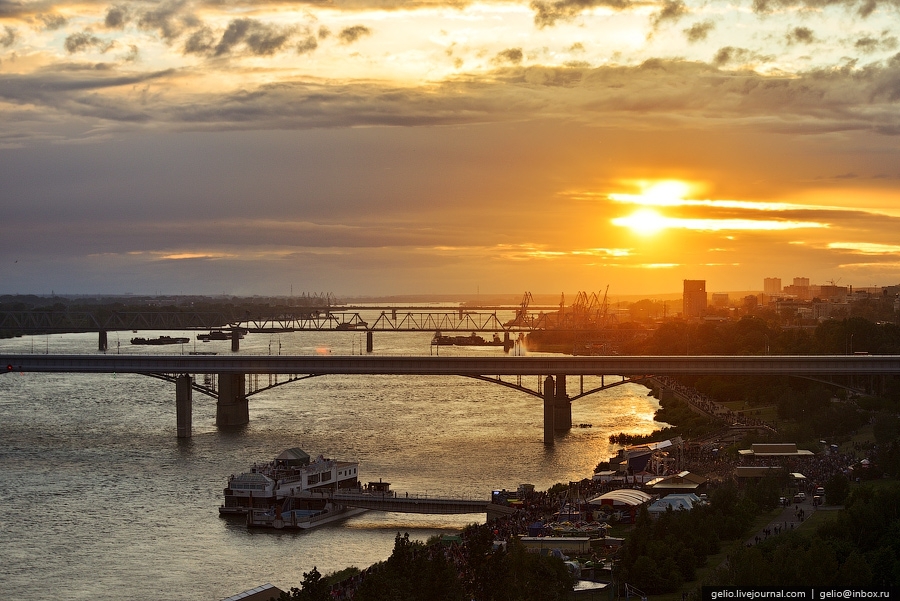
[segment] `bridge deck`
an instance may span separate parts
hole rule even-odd
[[[596,357],[474,356],[263,356],[117,355],[94,354],[76,355],[26,355],[0,354],[0,367],[5,366],[6,371],[77,373],[159,373],[190,374],[215,373],[272,374],[497,375],[576,375],[755,374],[808,376],[813,375],[877,375],[900,374],[900,355],[750,356],[602,356]]]
[[[515,512],[515,508],[493,504],[487,500],[436,498],[413,496],[396,496],[392,492],[384,495],[365,493],[334,492],[336,493],[305,493],[295,497],[299,499],[315,497],[326,498],[336,503],[350,507],[363,508],[373,510],[393,512],[448,515],[455,514],[477,514],[481,513],[506,514],[510,515]]]

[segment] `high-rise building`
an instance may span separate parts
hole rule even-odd
[[[781,278],[764,278],[764,294],[769,295],[779,295],[782,291],[781,282]]]
[[[808,300],[811,298],[810,291],[809,278],[795,277],[793,280],[793,284],[784,288],[784,293],[794,297],[799,300]]]
[[[683,315],[688,318],[693,317],[701,317],[706,314],[707,302],[707,294],[705,288],[706,280],[684,280],[683,297]]]

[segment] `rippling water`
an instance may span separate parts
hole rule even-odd
[[[237,432],[219,432],[215,426],[215,400],[194,393],[193,438],[179,441],[175,435],[175,385],[138,375],[11,374],[0,377],[0,599],[214,601],[268,581],[284,589],[295,586],[314,565],[324,574],[350,566],[364,567],[389,556],[398,530],[423,540],[436,533],[456,530],[485,516],[425,516],[374,512],[308,532],[248,531],[241,520],[220,519],[217,510],[227,477],[258,461],[268,461],[285,448],[299,446],[311,454],[360,461],[361,481],[384,479],[400,492],[488,497],[491,490],[532,483],[542,490],[555,483],[589,477],[597,463],[614,453],[607,436],[616,432],[648,433],[659,426],[651,422],[657,403],[642,386],[627,384],[574,402],[573,423],[593,423],[593,428],[575,428],[548,449],[542,444],[542,400],[503,387],[462,377],[324,376],[290,384],[250,397],[250,424]],[[250,334],[242,342],[241,354],[312,354],[326,348],[336,354],[358,353],[366,339],[357,332],[330,333]],[[0,340],[2,352],[95,353],[96,333]],[[429,354],[430,334],[375,333],[376,354]],[[110,334],[110,353],[178,353],[196,349],[230,353],[230,342],[197,343],[181,347],[132,347],[129,334]],[[503,349],[443,348],[441,354],[501,354]],[[578,393],[579,379],[569,377],[569,394]],[[600,379],[585,379],[585,389],[596,387]],[[166,332],[170,335],[195,336],[190,332]],[[537,377],[524,381],[536,389]]]

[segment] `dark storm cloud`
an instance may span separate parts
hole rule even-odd
[[[745,62],[767,59],[748,49],[729,47],[720,49],[710,63],[655,59],[633,67],[620,66],[551,68],[521,66],[521,49],[512,48],[500,53],[497,71],[487,80],[464,77],[426,89],[394,88],[372,83],[319,84],[293,81],[263,85],[228,94],[179,91],[182,87],[164,85],[180,74],[165,71],[144,76],[122,75],[116,65],[91,66],[77,65],[27,76],[5,75],[0,82],[0,97],[13,104],[49,108],[47,120],[73,115],[123,123],[148,122],[175,129],[297,129],[385,125],[413,126],[495,122],[539,116],[597,123],[631,123],[638,114],[643,127],[676,123],[704,127],[739,124],[756,130],[803,133],[861,130],[900,135],[900,55],[887,62],[858,67],[826,68],[783,77],[763,76],[745,68]]]
[[[676,22],[685,15],[689,14],[689,10],[683,0],[664,0],[663,6],[659,12],[655,13],[651,16],[651,26],[656,29],[666,22]]]
[[[816,41],[816,39],[813,31],[806,27],[795,27],[786,34],[788,44],[810,44]]]
[[[890,35],[888,31],[884,31],[878,39],[868,34],[854,41],[854,48],[859,51],[865,53],[870,53],[885,50],[889,51],[897,49],[898,43],[898,38],[894,36]]]
[[[68,21],[64,16],[54,13],[49,14],[39,14],[36,18],[43,23],[43,28],[46,30],[51,31],[59,29],[66,25]]]
[[[10,0],[0,0],[0,17],[16,17],[22,14],[24,7],[21,2],[14,2]]]
[[[216,43],[215,35],[209,27],[204,26],[192,32],[186,40],[183,48],[184,54],[208,54],[212,53]]]
[[[130,17],[130,12],[127,6],[122,5],[110,6],[106,14],[104,23],[106,28],[113,29],[121,29],[128,21]]]
[[[249,54],[260,56],[271,55],[278,51],[286,45],[294,31],[290,28],[283,28],[266,24],[253,19],[245,18],[231,21],[214,50],[214,55],[219,56],[229,53],[237,46],[242,44]]]
[[[535,12],[534,21],[535,25],[541,28],[555,25],[557,21],[570,21],[586,10],[598,6],[608,7],[617,10],[625,10],[635,4],[630,0],[558,0],[554,2],[541,0],[533,0],[529,6]]]
[[[724,71],[715,67],[740,58],[754,57],[754,53],[743,49],[723,48],[717,55],[716,62],[710,65],[685,61],[648,61],[637,68],[595,69],[583,84],[606,89],[606,93],[583,106],[613,118],[626,113],[677,117],[679,121],[712,118],[724,124],[732,121],[767,130],[788,133],[816,133],[846,130],[868,130],[890,135],[900,134],[900,113],[896,110],[900,99],[900,55],[885,65],[878,64],[858,69],[819,69],[783,78],[759,75],[750,70]]]
[[[137,61],[140,55],[139,49],[136,45],[132,44],[129,47],[128,53],[121,58],[126,62],[133,62]]]
[[[731,64],[744,64],[752,62],[771,60],[772,56],[766,56],[744,48],[739,48],[728,46],[719,49],[713,59],[713,63],[719,66],[723,66]]]
[[[171,41],[178,37],[187,29],[191,29],[201,25],[200,20],[192,13],[186,0],[169,0],[158,5],[152,10],[143,11],[138,18],[138,26],[145,30],[158,32],[166,41]]]
[[[842,7],[855,12],[860,16],[867,17],[880,7],[891,10],[900,9],[900,0],[753,0],[753,10],[758,13],[770,13],[776,10],[782,10],[794,8],[820,10],[831,6]]]
[[[509,48],[500,52],[494,57],[493,62],[500,64],[506,63],[509,64],[520,64],[523,59],[523,53],[521,48]]]
[[[14,44],[18,38],[18,34],[16,29],[7,25],[8,26],[4,26],[3,34],[0,37],[0,46],[8,48]]]
[[[104,40],[95,36],[90,31],[84,31],[70,35],[65,39],[64,46],[69,54],[85,51],[92,49],[96,49],[104,53],[115,46],[115,42]]]
[[[219,37],[207,26],[200,27],[192,32],[186,40],[183,48],[184,54],[198,54],[218,57],[231,54],[242,50],[245,54],[257,56],[269,56],[286,47],[297,30],[290,27],[280,27],[266,24],[254,19],[244,18],[231,21]]]
[[[111,101],[105,98],[101,92],[114,89],[126,89],[170,76],[172,72],[168,71],[137,75],[119,75],[108,65],[78,65],[57,65],[54,69],[27,75],[5,74],[0,79],[0,98],[12,103],[40,105],[58,111],[61,115],[80,116],[106,120],[126,122],[140,122],[149,120],[150,116],[142,110],[139,103],[131,103],[126,100]]]
[[[688,42],[692,43],[702,41],[706,39],[715,27],[715,22],[708,20],[698,22],[683,30]]]
[[[316,50],[318,46],[318,42],[315,37],[311,35],[308,35],[301,40],[297,45],[297,54],[305,54],[310,53]]]
[[[338,37],[341,42],[345,44],[351,44],[366,36],[371,35],[371,31],[368,27],[361,25],[354,26],[348,27],[340,31]]]
[[[236,127],[299,128],[337,127],[359,125],[400,125],[409,126],[466,123],[487,118],[490,114],[499,114],[501,99],[474,97],[460,103],[452,97],[436,96],[412,89],[379,87],[373,84],[345,84],[325,87],[298,82],[287,82],[262,86],[250,91],[232,94],[216,100],[214,104],[202,102],[161,107],[163,119],[202,128],[205,123],[216,124],[217,129],[230,122]]]
[[[522,83],[551,87],[574,87],[578,85],[583,81],[585,72],[589,70],[583,67],[561,68],[556,68],[538,66],[529,68],[523,70],[524,75],[521,79]]]

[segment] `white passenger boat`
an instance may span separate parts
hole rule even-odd
[[[326,499],[313,497],[300,502],[296,499],[307,494],[334,491],[359,490],[358,462],[329,459],[320,455],[314,460],[300,448],[292,448],[284,451],[272,461],[262,465],[255,465],[247,472],[231,476],[224,491],[224,503],[219,509],[221,515],[244,515],[255,511],[270,512],[299,511],[310,514],[327,510],[336,511],[334,507],[328,508]],[[285,503],[286,498],[294,499],[288,508]]]

